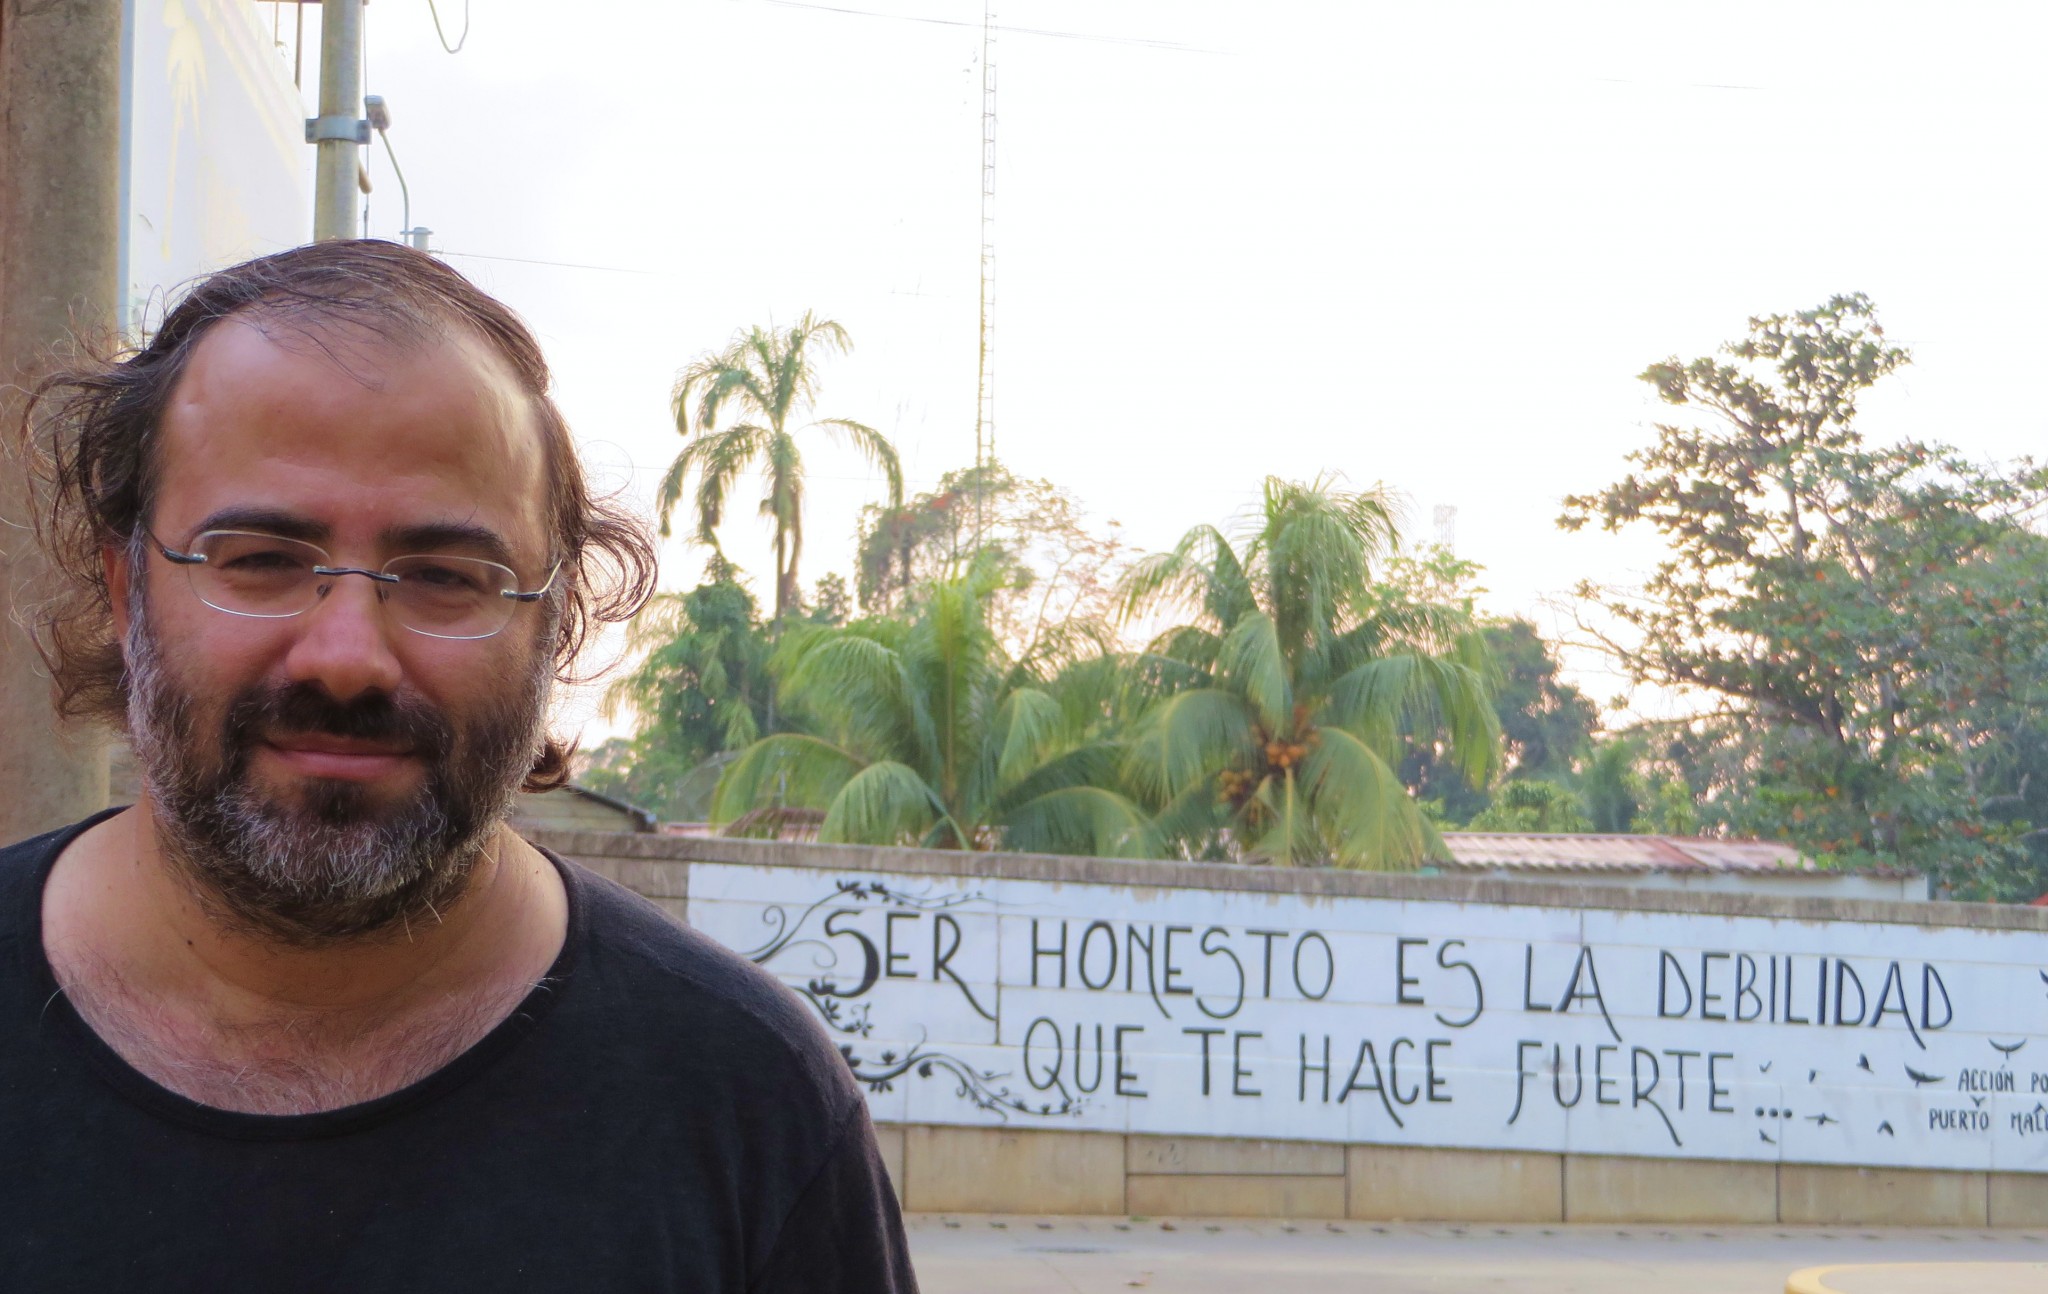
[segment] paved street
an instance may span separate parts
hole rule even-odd
[[[922,1214],[908,1218],[911,1244],[924,1294],[1011,1294],[1026,1291],[1121,1294],[1137,1288],[1156,1294],[1307,1294],[1311,1291],[1429,1292],[1510,1289],[1538,1294],[1779,1294],[1792,1271],[1828,1263],[2048,1262],[2048,1233],[1774,1227],[1516,1226],[1245,1220],[1046,1218]]]

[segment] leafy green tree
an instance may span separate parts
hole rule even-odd
[[[2029,460],[1992,468],[1921,441],[1867,442],[1854,423],[1862,393],[1909,362],[1908,352],[1886,339],[1868,298],[1853,294],[1795,314],[1752,319],[1747,336],[1714,357],[1654,364],[1641,375],[1666,403],[1705,415],[1702,423],[1658,425],[1656,443],[1631,455],[1632,472],[1611,487],[1566,501],[1565,528],[1650,526],[1669,548],[1641,590],[1580,590],[1606,617],[1594,630],[1633,680],[1701,694],[1711,706],[1681,743],[1709,818],[1722,828],[1783,837],[1838,863],[1879,860],[1938,869],[1967,893],[1997,888],[1985,878],[2012,872],[2028,823],[1986,812],[2014,778],[2011,734],[2039,728],[2048,626],[2048,562],[2028,523],[2048,499],[2048,474]]]
[[[639,720],[635,736],[600,746],[581,776],[586,786],[646,806],[669,820],[704,820],[720,756],[744,748],[776,725],[771,713],[770,645],[750,593],[733,581],[704,584],[686,594],[658,594],[629,626],[627,647],[638,663],[607,690],[607,716],[630,710]]]
[[[1495,790],[1488,804],[1469,824],[1470,830],[1488,832],[1574,833],[1592,831],[1593,825],[1584,814],[1579,796],[1568,788],[1554,782],[1510,777]]]
[[[821,810],[820,841],[971,849],[993,848],[1122,856],[1157,852],[1146,814],[1114,789],[1119,750],[1103,733],[1104,662],[1041,648],[1013,660],[988,622],[987,605],[1000,576],[994,562],[986,561],[923,592],[903,617],[865,619],[841,628],[799,625],[786,634],[775,655],[784,698],[813,718],[812,732],[770,735],[750,747],[726,770],[715,799],[714,820],[730,824],[788,808]]]
[[[1685,776],[1687,744],[1684,740],[1670,743],[1665,757],[1653,757],[1648,746],[1658,730],[1669,725],[1643,725],[1597,742],[1581,765],[1576,787],[1593,831],[1607,833],[1631,832],[1686,836],[1698,835],[1703,825],[1696,793]]]
[[[900,609],[920,591],[979,561],[994,561],[998,577],[990,596],[989,617],[1000,637],[1012,646],[1038,641],[1049,628],[1071,621],[1099,621],[1111,612],[1114,568],[1125,552],[1113,521],[1106,536],[1088,527],[1079,501],[1049,480],[1019,478],[997,462],[947,473],[934,491],[917,495],[894,507],[866,507],[860,523],[857,585],[861,606],[872,614]]]
[[[1594,746],[1580,774],[1580,795],[1586,810],[1590,830],[1613,834],[1635,832],[1643,804],[1643,783],[1636,766],[1640,753],[1640,744],[1632,737],[1616,737]]]
[[[815,582],[813,596],[808,606],[809,617],[815,622],[830,625],[843,625],[849,618],[853,607],[844,578],[836,573],[829,573]]]
[[[1494,665],[1491,681],[1493,704],[1501,729],[1504,771],[1513,778],[1571,784],[1583,758],[1591,751],[1598,710],[1579,689],[1563,680],[1553,651],[1531,622],[1520,618],[1483,623],[1480,630]],[[1420,797],[1440,803],[1447,822],[1467,822],[1487,807],[1494,793],[1485,786],[1475,787],[1458,771],[1442,741],[1417,740],[1401,766],[1403,781]],[[1597,829],[1627,831],[1626,825]]]
[[[676,428],[687,442],[658,485],[657,511],[663,536],[693,474],[697,483],[692,503],[697,539],[715,549],[728,498],[741,474],[757,462],[764,468],[765,488],[758,510],[773,525],[775,561],[774,623],[779,624],[802,603],[798,569],[802,552],[805,468],[795,435],[815,427],[847,442],[886,475],[891,506],[902,499],[902,477],[897,452],[887,438],[870,426],[845,418],[811,418],[818,386],[817,360],[852,348],[843,326],[808,313],[786,331],[754,327],[735,337],[725,349],[701,357],[686,368],[673,393],[672,407]]]
[[[695,761],[660,740],[661,734],[642,732],[630,737],[612,737],[581,757],[576,782],[583,787],[651,811],[663,822],[702,822],[708,820],[711,800],[724,760],[717,756]]]
[[[1159,635],[1133,665],[1136,685],[1159,696],[1132,736],[1127,777],[1157,813],[1163,839],[1190,856],[1379,868],[1410,867],[1442,846],[1396,773],[1407,741],[1445,734],[1454,765],[1471,781],[1482,784],[1498,760],[1499,728],[1490,703],[1485,642],[1467,610],[1390,594],[1377,576],[1399,543],[1394,505],[1382,490],[1346,491],[1328,476],[1306,484],[1267,479],[1257,514],[1235,539],[1211,525],[1191,529],[1172,550],[1142,558],[1120,586],[1124,614],[1191,612],[1193,618]]]

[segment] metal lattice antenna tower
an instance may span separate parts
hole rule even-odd
[[[983,76],[978,365],[975,460],[977,483],[976,520],[976,543],[979,547],[987,524],[987,492],[995,457],[995,378],[993,360],[995,287],[996,268],[993,229],[995,215],[996,173],[997,85],[994,56],[995,28],[992,0],[985,0],[982,39],[982,64]]]
[[[1437,505],[1434,509],[1434,520],[1437,544],[1447,551],[1454,551],[1457,507],[1449,505]]]

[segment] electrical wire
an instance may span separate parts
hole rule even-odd
[[[1003,33],[1136,46],[1173,52],[1216,53],[1222,52],[1174,42],[1138,37],[1122,37],[1080,32],[997,25],[996,30]],[[982,22],[892,13],[812,2],[808,0],[762,0],[768,4],[783,7],[953,27],[981,29]]]
[[[449,46],[441,24],[435,0],[427,0],[437,35],[445,51],[451,55],[459,53],[466,42],[470,27],[470,0],[464,0],[464,21],[461,35],[453,47]]]
[[[656,271],[634,268],[563,262],[530,258],[462,252],[436,249],[435,254],[439,256],[453,256],[504,262],[577,269],[626,274],[654,276]]]

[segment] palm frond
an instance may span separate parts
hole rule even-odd
[[[988,788],[969,786],[971,780],[994,769],[978,766],[983,753],[982,738],[992,720],[1001,678],[1008,673],[1002,651],[987,623],[983,603],[967,579],[952,579],[930,586],[917,619],[906,634],[902,653],[908,670],[934,720],[934,782],[951,803],[955,795]]]
[[[785,659],[784,691],[834,729],[849,748],[875,759],[895,759],[916,764],[928,763],[932,728],[917,684],[909,677],[901,653],[860,633],[816,631]]]
[[[1021,688],[1012,691],[998,704],[990,736],[998,745],[992,787],[998,792],[1013,784],[1044,762],[1057,746],[1065,728],[1065,716],[1059,703],[1051,696],[1039,690]]]
[[[1160,703],[1145,717],[1130,745],[1126,768],[1134,789],[1153,803],[1164,802],[1229,766],[1250,762],[1256,754],[1256,729],[1252,712],[1240,697],[1212,687],[1181,692]]]
[[[1205,779],[1195,781],[1163,804],[1154,815],[1153,825],[1164,851],[1177,851],[1188,857],[1205,857],[1218,853],[1222,835],[1233,814],[1228,802],[1222,799],[1214,782]]]
[[[1020,851],[1130,858],[1158,857],[1159,844],[1151,823],[1138,807],[1113,791],[1092,786],[1075,786],[1038,795],[1007,814],[1002,825],[1004,848]]]
[[[1092,742],[1067,751],[1039,765],[993,799],[989,816],[999,818],[1032,799],[1055,791],[1084,786],[1118,788],[1123,753],[1120,747],[1108,742]]]
[[[1500,731],[1486,675],[1475,664],[1404,652],[1360,664],[1332,683],[1322,714],[1328,724],[1351,732],[1376,750],[1393,755],[1400,733],[1432,731],[1441,726],[1449,737],[1457,767],[1475,785],[1483,785],[1500,758]]]
[[[825,417],[814,424],[844,435],[870,464],[883,470],[889,489],[889,507],[901,507],[903,499],[903,479],[899,456],[892,442],[876,429],[851,419]]]
[[[1218,586],[1242,579],[1242,570],[1226,536],[1214,526],[1202,525],[1191,528],[1169,552],[1148,555],[1134,563],[1118,582],[1114,597],[1118,618],[1124,623],[1148,611],[1182,607],[1199,608],[1208,616],[1212,606],[1232,603],[1235,594]],[[1228,621],[1214,621],[1219,628]]]
[[[1218,665],[1225,679],[1249,700],[1269,734],[1279,735],[1292,729],[1293,689],[1288,676],[1288,667],[1273,620],[1263,612],[1253,611],[1234,624],[1224,639]]]
[[[859,771],[863,763],[850,752],[814,737],[786,732],[765,738],[744,750],[725,768],[712,801],[712,822],[726,824],[752,810],[775,807],[826,808],[842,787]]]
[[[946,810],[932,789],[913,769],[896,761],[873,762],[846,781],[832,800],[817,834],[819,842],[884,845],[914,843],[925,837],[935,823],[947,818]]]
[[[1264,779],[1253,797],[1263,812],[1260,816],[1262,827],[1246,851],[1248,860],[1287,866],[1310,864],[1322,861],[1323,851],[1312,806],[1291,769]],[[1249,814],[1240,819],[1250,824]]]
[[[1301,778],[1334,862],[1339,866],[1376,870],[1411,869],[1440,844],[1393,767],[1360,739],[1339,728],[1324,728],[1316,747],[1302,766]]]

